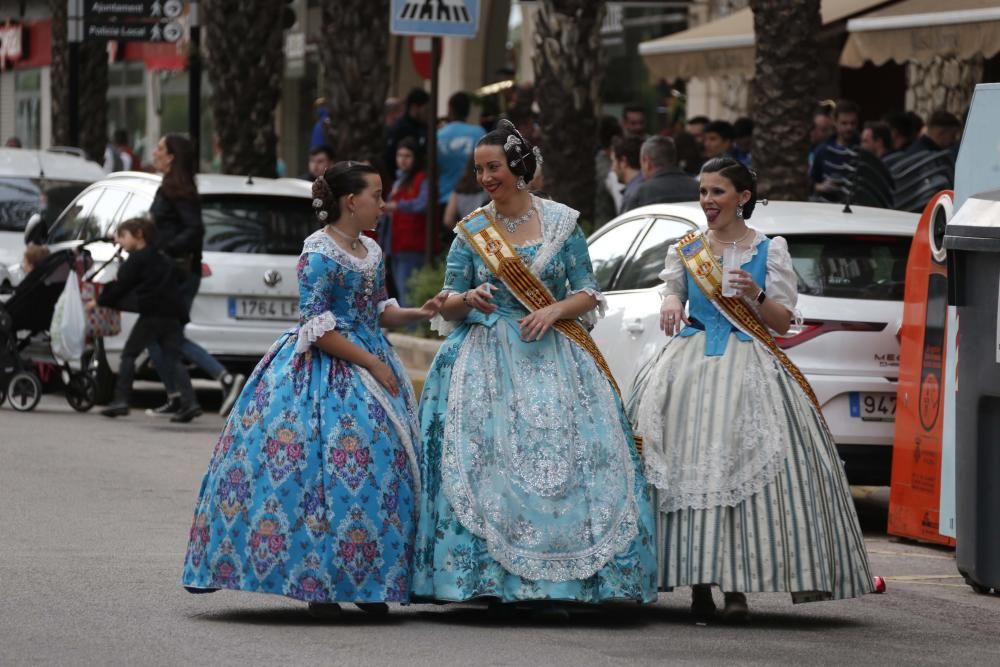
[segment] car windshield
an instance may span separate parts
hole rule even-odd
[[[903,297],[907,258],[912,238],[901,236],[865,235],[807,235],[785,234],[798,280],[798,291],[804,295],[855,299],[901,301]]]
[[[0,231],[23,231],[29,218],[40,211],[48,224],[70,203],[70,201],[86,187],[87,183],[44,179],[0,177]]]
[[[304,239],[316,229],[317,225],[312,210],[310,199],[294,197],[246,196],[202,196],[202,211],[205,228],[204,249],[210,251],[258,254],[300,255]]]

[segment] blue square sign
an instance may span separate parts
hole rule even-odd
[[[478,30],[480,7],[480,0],[392,0],[390,30],[392,34],[474,38]]]

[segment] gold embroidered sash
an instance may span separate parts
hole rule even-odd
[[[693,232],[680,240],[677,245],[682,262],[690,276],[708,300],[712,302],[733,325],[765,346],[775,357],[802,389],[819,414],[820,420],[825,424],[820,405],[810,384],[801,371],[776,343],[769,329],[753,308],[740,297],[724,297],[721,292],[723,276],[722,268],[710,249],[707,239],[701,233]]]
[[[556,299],[541,280],[526,266],[515,250],[497,228],[493,219],[485,209],[479,209],[458,223],[457,227],[486,265],[505,285],[526,309],[531,312],[556,303]],[[620,398],[620,389],[604,357],[583,325],[575,319],[563,319],[556,322],[553,327],[590,355]],[[641,454],[641,437],[635,435],[637,449]]]

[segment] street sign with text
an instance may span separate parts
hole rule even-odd
[[[480,7],[480,0],[392,0],[390,30],[392,34],[471,38],[475,37],[478,30]]]
[[[181,0],[84,0],[83,5],[83,39],[88,40],[163,42],[177,42],[184,36],[184,28],[180,21],[185,9],[185,2]]]

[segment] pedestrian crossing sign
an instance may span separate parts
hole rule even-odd
[[[473,38],[477,34],[479,21],[480,5],[479,0],[392,0],[390,30],[391,34]]]

